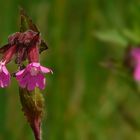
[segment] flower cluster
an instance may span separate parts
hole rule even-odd
[[[2,88],[7,87],[10,83],[10,74],[7,69],[6,66],[12,59],[14,55],[16,58],[16,64],[18,64],[19,69],[15,74],[16,78],[19,83],[20,87],[25,88],[30,91],[34,90],[35,87],[37,87],[41,89],[41,90],[45,88],[46,80],[44,76],[44,73],[52,73],[52,70],[48,68],[41,66],[39,60],[39,46],[41,42],[41,38],[39,33],[31,30],[28,30],[24,32],[17,32],[9,36],[8,40],[8,44],[7,44],[1,48],[0,49],[0,53],[4,54],[3,55],[0,62],[0,87]],[[28,60],[28,64],[27,66],[23,68],[23,61],[27,60],[26,59]]]

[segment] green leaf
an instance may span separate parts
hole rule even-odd
[[[112,43],[119,44],[123,46],[126,46],[128,44],[128,40],[127,42],[126,38],[123,37],[118,31],[114,30],[111,30],[107,31],[103,31],[105,32],[101,31],[102,32],[99,31],[94,33],[94,36],[103,41]]]
[[[140,43],[140,36],[133,32],[127,29],[124,29],[123,31],[124,37],[125,35],[127,39],[128,38],[133,44],[137,44]]]

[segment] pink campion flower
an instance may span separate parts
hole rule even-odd
[[[134,71],[133,74],[134,78],[136,81],[140,81],[140,48],[136,47],[138,48],[132,48],[130,52],[130,55],[132,59],[133,65],[134,69],[133,67]]]
[[[2,88],[7,87],[10,83],[10,74],[7,69],[6,66],[6,64],[10,62],[16,50],[16,49],[15,45],[14,45],[10,47],[6,50],[5,51],[3,54],[2,58],[0,62],[0,87]]]
[[[52,74],[52,70],[48,68],[41,66],[40,63],[33,62],[33,63],[28,64],[26,68],[16,73],[16,79],[18,80],[20,87],[24,88],[28,88],[26,89],[30,91],[34,90],[35,87],[37,87],[41,89],[42,90],[44,89],[46,84],[46,80],[44,76],[44,73],[49,73],[51,72]]]
[[[10,75],[5,65],[5,62],[2,62],[1,60],[0,65],[0,87],[2,88],[7,87],[10,83]]]
[[[140,48],[138,47],[134,47],[136,48],[129,47],[126,53],[126,63],[128,67],[132,69],[133,73],[134,80],[136,81],[140,81]]]

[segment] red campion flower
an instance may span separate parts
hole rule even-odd
[[[4,52],[2,58],[0,62],[0,87],[2,88],[7,87],[10,83],[10,74],[7,69],[6,67],[6,63],[7,65],[10,61],[12,57],[16,50],[16,48],[14,44],[13,46],[9,47],[9,49]]]
[[[1,60],[0,65],[0,87],[2,88],[7,87],[10,83],[10,75],[5,65],[5,62],[2,62]]]
[[[22,88],[27,88],[29,91],[34,90],[35,87],[37,87],[41,89],[44,89],[45,87],[46,80],[43,74],[44,73],[48,73],[53,71],[51,69],[40,66],[39,59],[39,50],[38,46],[40,45],[41,41],[39,33],[31,30],[27,30],[26,32],[17,32],[9,36],[8,40],[8,44],[1,48],[0,47],[0,52],[4,53],[1,63],[0,68],[1,68],[0,75],[0,87],[4,87],[8,85],[10,80],[10,75],[8,72],[6,73],[6,69],[5,64],[9,63],[12,59],[12,55],[16,55],[16,63],[19,65],[20,69],[15,75],[16,75],[16,79],[18,80],[19,84]],[[29,63],[26,68],[22,70],[21,67],[23,65],[23,61],[26,60],[27,58]],[[2,77],[4,74],[8,74],[7,75],[7,82],[4,81]]]
[[[44,89],[46,84],[46,80],[43,74],[44,73],[48,73],[52,72],[51,69],[41,66],[40,67],[40,63],[36,63],[34,62],[29,64],[28,65],[25,69],[24,69],[16,73],[16,78],[19,82],[19,85],[23,88],[28,87],[26,88],[30,91],[34,90],[35,87],[37,87],[41,89],[42,90]]]

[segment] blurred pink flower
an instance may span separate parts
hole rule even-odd
[[[138,81],[140,81],[140,48],[132,48],[131,51],[131,55],[134,65],[134,71],[133,75],[135,80]]]
[[[41,89],[42,90],[44,89],[46,84],[46,80],[43,73],[49,73],[51,72],[52,74],[52,70],[48,68],[41,66],[40,63],[33,62],[29,64],[28,64],[26,68],[16,73],[16,79],[18,80],[20,87],[25,88],[26,88],[30,91],[34,90],[35,87],[37,87]]]
[[[5,65],[5,62],[2,62],[1,60],[0,65],[0,87],[2,88],[7,87],[10,83],[10,75]]]

